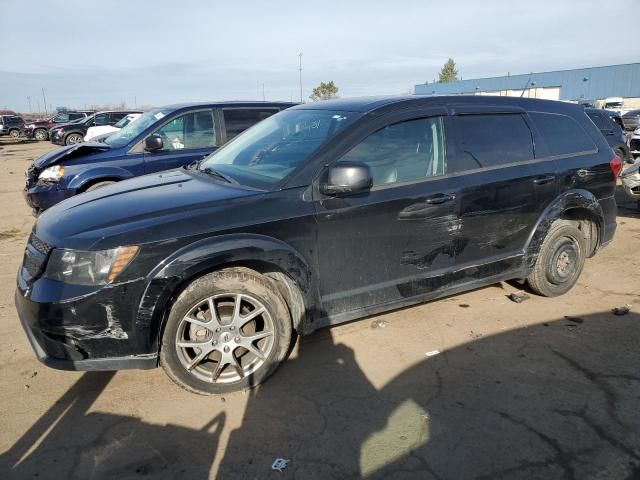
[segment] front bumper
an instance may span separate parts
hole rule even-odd
[[[64,370],[110,370],[155,368],[157,364],[157,349],[152,348],[147,335],[137,334],[131,304],[137,304],[135,297],[139,290],[131,282],[123,286],[104,287],[91,293],[64,300],[64,291],[76,289],[75,295],[88,288],[62,284],[51,280],[40,278],[30,285],[25,282],[22,267],[18,276],[18,285],[15,295],[15,304],[22,326],[39,361],[52,368]]]
[[[63,132],[49,130],[49,137],[50,141],[54,144],[63,146],[65,145]]]
[[[634,174],[625,175],[621,177],[623,187],[626,193],[631,199],[636,200],[640,200],[640,172],[636,170]]]
[[[27,185],[23,191],[23,195],[27,204],[36,213],[40,213],[45,210],[60,202],[77,194],[79,190],[63,188],[58,183],[41,184],[37,183],[32,185]]]

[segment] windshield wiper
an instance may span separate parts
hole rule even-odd
[[[202,172],[215,177],[223,180],[227,182],[227,183],[238,184],[238,182],[232,178],[218,171],[217,171],[210,167],[205,167],[204,169],[200,170]]]

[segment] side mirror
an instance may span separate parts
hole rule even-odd
[[[145,138],[145,150],[151,152],[161,150],[163,149],[163,141],[161,137],[157,134],[153,134]]]
[[[365,164],[357,162],[339,162],[331,167],[326,174],[325,181],[321,182],[319,188],[321,193],[325,195],[335,195],[349,193],[357,193],[369,190],[373,182],[369,166]]]

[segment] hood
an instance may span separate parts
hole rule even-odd
[[[181,169],[138,177],[73,197],[56,205],[43,213],[36,222],[35,233],[41,239],[55,246],[80,249],[100,249],[118,246],[163,241],[175,241],[176,231],[183,237],[208,231],[218,225],[230,226],[235,220],[234,210],[245,207],[252,197],[263,194],[262,192],[216,181]]]
[[[108,150],[112,147],[105,143],[94,142],[92,141],[58,148],[49,152],[35,160],[32,165],[41,170],[42,169],[59,163],[63,160],[68,160],[74,158],[93,154]]]

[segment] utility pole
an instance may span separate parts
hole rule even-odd
[[[29,97],[28,95],[27,97],[29,108],[29,113],[32,114],[31,99],[30,95]]]
[[[38,99],[37,104],[37,108],[39,118],[41,116],[40,103]]]
[[[300,98],[300,103],[304,103],[303,99],[302,80],[302,63],[303,53],[298,53],[299,59],[299,78]]]
[[[265,86],[263,82],[262,85],[262,97],[264,102],[266,100],[265,95]]]
[[[45,92],[44,88],[42,88],[42,91],[44,103],[45,117],[47,114],[47,103],[46,99]]]

